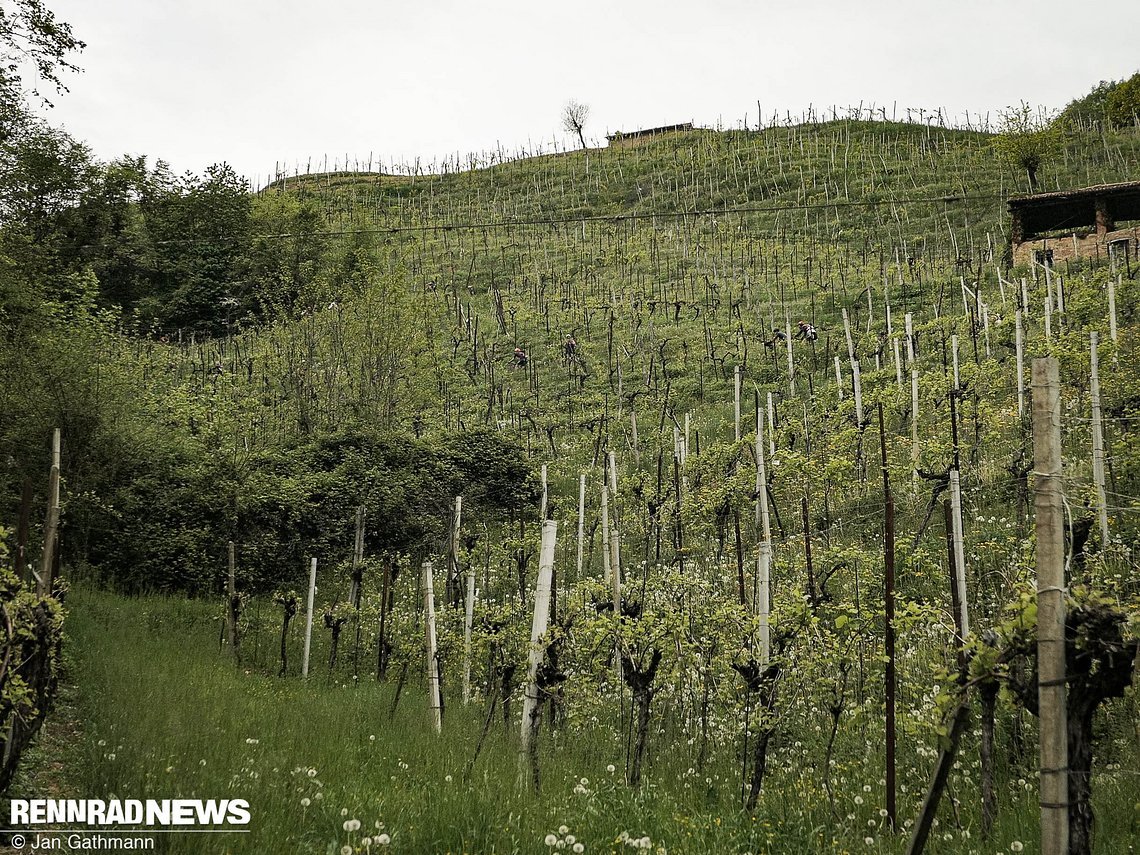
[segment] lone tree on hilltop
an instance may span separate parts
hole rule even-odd
[[[588,105],[579,103],[572,99],[565,106],[563,112],[563,127],[566,132],[576,134],[583,149],[587,148],[583,133],[584,126],[589,116],[590,109]]]
[[[1026,171],[1031,192],[1038,190],[1037,174],[1040,167],[1055,157],[1060,151],[1062,143],[1062,127],[1042,110],[1036,110],[1023,101],[1019,106],[1000,111],[1000,129],[994,143],[999,155],[1009,163]]]

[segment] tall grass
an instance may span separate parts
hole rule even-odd
[[[496,853],[545,853],[548,834],[569,853],[580,842],[585,852],[625,852],[649,839],[648,851],[707,853],[897,852],[905,835],[890,835],[879,812],[881,793],[877,714],[871,706],[855,708],[830,773],[838,784],[834,812],[822,786],[821,749],[827,726],[799,728],[778,744],[762,801],[753,815],[740,809],[740,772],[730,736],[701,773],[693,767],[690,739],[665,718],[653,738],[652,762],[641,790],[630,790],[622,780],[624,746],[616,707],[611,721],[590,721],[554,729],[543,723],[541,796],[516,787],[515,719],[506,734],[500,717],[470,774],[465,774],[484,721],[483,703],[462,707],[452,696],[440,738],[430,730],[424,694],[418,684],[409,686],[392,716],[393,686],[366,680],[357,686],[327,679],[319,667],[308,682],[238,668],[217,650],[218,608],[208,602],[154,598],[129,600],[102,593],[76,591],[68,626],[85,732],[82,767],[69,770],[82,798],[245,798],[252,807],[249,834],[159,836],[165,852],[333,852]],[[991,840],[979,841],[974,761],[963,755],[931,852],[1006,852],[1014,840],[1033,852],[1037,821],[1036,788],[1032,774],[1007,770],[1001,817]],[[1135,794],[1115,776],[1097,782],[1101,852],[1124,852],[1137,831]],[[932,755],[921,735],[904,736],[901,816],[914,816]]]

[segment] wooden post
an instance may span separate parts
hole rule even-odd
[[[847,345],[849,360],[854,362],[856,356],[848,313],[846,308],[842,308],[842,315],[846,341]]]
[[[1045,332],[1047,342],[1051,342],[1052,336],[1052,311],[1051,300],[1048,296],[1045,301],[1045,314],[1044,318]]]
[[[364,534],[365,506],[361,505],[357,507],[355,523],[355,533],[350,592],[350,603],[359,612],[361,605],[361,578],[364,547]]]
[[[616,467],[616,457],[615,452],[611,450],[608,455],[610,493],[612,497],[613,505],[611,516],[611,534],[610,538],[611,560],[611,567],[614,574],[614,578],[618,580],[616,584],[620,584],[621,572],[621,565],[620,532],[618,522],[618,487]]]
[[[741,436],[741,367],[737,364],[734,368],[734,432],[735,442],[740,442]]]
[[[963,638],[968,637],[970,631],[968,616],[968,591],[966,585],[964,548],[964,537],[962,515],[960,481],[959,470],[951,468],[950,473],[951,506],[953,521],[953,533],[955,553],[955,568],[957,575],[957,586],[961,596],[960,607],[960,624]]]
[[[469,562],[465,576],[466,586],[464,631],[464,664],[463,687],[463,702],[466,706],[470,699],[470,686],[472,655],[472,644],[473,616],[476,593],[475,586],[475,573],[473,567]]]
[[[635,408],[631,407],[630,415],[631,427],[631,438],[632,442],[635,466],[640,466],[639,443]]]
[[[317,557],[312,557],[310,561],[310,575],[307,599],[306,622],[302,662],[302,677],[308,677],[309,668],[314,610],[314,606],[317,572]]]
[[[894,612],[895,584],[895,512],[893,498],[890,486],[882,402],[878,407],[882,470],[885,502],[884,543],[885,652],[885,759],[886,801],[887,819],[893,829],[896,825],[896,775],[895,760],[896,738],[895,704],[896,684]]]
[[[237,644],[236,607],[236,576],[235,545],[231,539],[228,543],[227,601],[226,608],[226,643],[236,650]]]
[[[1110,330],[1110,336],[1115,343],[1118,339],[1116,304],[1116,289],[1121,279],[1119,273],[1115,282],[1110,278],[1108,282],[1109,332]]]
[[[1062,475],[1060,426],[1061,412],[1057,361],[1051,357],[1033,359],[1032,368],[1033,396],[1033,425],[1036,551],[1037,565],[1038,684],[1040,723],[1040,799],[1042,855],[1064,855],[1068,852],[1069,822],[1065,618],[1064,538],[1061,479]]]
[[[776,448],[775,444],[776,438],[775,433],[776,429],[775,410],[774,401],[772,393],[768,391],[767,396],[767,408],[769,432],[768,434],[769,448],[770,455],[774,457],[776,453]]]
[[[548,627],[557,527],[557,522],[545,519],[542,526],[539,565],[529,649],[527,676],[521,725],[521,734],[519,760],[519,786],[525,785],[527,765],[532,749],[532,741],[541,707],[537,675],[545,653],[541,641]]]
[[[902,365],[899,342],[897,338],[892,338],[893,359],[895,368],[896,378],[897,385],[900,395],[904,393],[904,385]]]
[[[835,376],[837,387],[838,399],[842,401],[844,393],[840,359],[837,354],[834,358],[834,364]]]
[[[542,464],[541,469],[541,487],[540,518],[540,525],[545,521],[547,516],[548,496],[547,464]]]
[[[608,585],[611,581],[612,563],[612,557],[610,549],[610,537],[608,487],[603,479],[601,487],[601,515],[602,545],[604,580]]]
[[[442,708],[438,664],[433,575],[433,565],[431,561],[424,561],[422,567],[425,611],[426,653],[426,665],[428,689],[429,717],[434,731],[439,734],[442,728]]]
[[[959,356],[959,339],[957,334],[952,334],[951,338],[952,354],[953,378],[953,388],[956,393],[960,389]]]
[[[1023,419],[1025,415],[1025,391],[1024,368],[1024,338],[1022,309],[1018,308],[1015,314],[1015,338],[1018,410],[1019,419]],[[1022,281],[1024,286],[1024,278]]]
[[[862,427],[864,423],[864,413],[861,383],[861,375],[858,360],[852,359],[851,364],[853,380],[853,388],[857,421],[858,426]]]
[[[790,320],[786,320],[785,339],[789,394],[790,399],[795,397],[795,379],[793,353],[793,346],[791,332]]]
[[[48,596],[53,592],[55,557],[58,546],[58,531],[60,516],[60,478],[61,456],[61,431],[56,427],[53,431],[51,466],[49,472],[49,484],[48,507],[44,528],[44,538],[40,571],[37,577],[37,594],[41,597]]]
[[[920,458],[920,447],[918,427],[919,411],[919,373],[917,368],[911,368],[911,439],[912,483],[917,493],[918,486],[918,470]]]
[[[990,332],[990,323],[989,318],[988,305],[982,304],[982,315],[984,335],[985,350],[987,359],[991,358],[992,354]]]
[[[586,473],[580,474],[580,482],[578,512],[577,539],[577,555],[576,568],[578,581],[582,578],[583,569],[584,543],[585,498],[586,492]]]
[[[1105,470],[1104,447],[1098,361],[1098,333],[1093,330],[1090,334],[1091,375],[1090,383],[1092,415],[1091,426],[1092,432],[1093,472],[1094,484],[1097,492],[1098,514],[1102,551],[1106,550],[1110,542],[1109,537],[1105,480]]]
[[[907,349],[907,363],[908,367],[913,366],[916,355],[913,327],[913,317],[911,313],[906,313],[904,317]]]
[[[760,665],[766,666],[770,657],[770,591],[771,535],[769,513],[767,502],[767,484],[763,435],[764,431],[763,412],[757,405],[757,414],[756,455],[757,459],[756,490],[757,524],[760,541],[758,552],[757,575],[757,589],[754,596],[759,621]]]

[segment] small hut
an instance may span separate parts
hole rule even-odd
[[[1061,261],[1082,258],[1103,259],[1114,255],[1121,263],[1136,257],[1140,238],[1140,180],[1009,198],[1008,205],[1012,217],[1011,238],[1012,260],[1014,265],[1024,265],[1032,262],[1056,264]]]

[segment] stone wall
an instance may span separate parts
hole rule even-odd
[[[1087,258],[1107,262],[1109,255],[1108,244],[1118,241],[1128,241],[1129,258],[1136,259],[1140,250],[1140,226],[1118,229],[1099,235],[1095,233],[1083,234],[1075,234],[1063,237],[1045,238],[1036,238],[1013,245],[1013,266],[1022,266],[1030,264],[1035,258],[1035,252],[1051,250],[1054,266],[1070,259]]]

